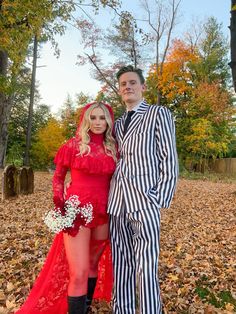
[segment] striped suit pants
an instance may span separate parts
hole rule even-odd
[[[158,314],[162,313],[162,309],[158,277],[158,267],[160,228],[160,210],[156,208],[143,211],[138,211],[126,214],[124,210],[122,215],[116,216],[110,215],[110,232],[112,251],[114,279],[113,313],[118,314],[135,314],[135,308],[137,308],[136,291],[138,286],[138,295],[140,314]]]

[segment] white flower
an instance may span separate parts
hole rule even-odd
[[[56,209],[52,210],[45,214],[44,221],[51,231],[55,233],[59,233],[61,231],[74,226],[73,224],[78,214],[79,214],[84,221],[84,226],[85,226],[90,223],[93,219],[93,207],[91,203],[89,203],[82,207],[79,206],[81,202],[80,203],[79,198],[77,195],[73,195],[69,197],[69,198],[65,203],[64,209],[66,214],[62,215],[60,209]]]

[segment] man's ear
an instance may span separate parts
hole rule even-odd
[[[142,85],[142,90],[143,92],[146,91],[147,87],[145,83],[143,84]]]

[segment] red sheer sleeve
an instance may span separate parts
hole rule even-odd
[[[55,157],[54,162],[56,164],[56,168],[53,179],[53,186],[54,202],[57,207],[61,207],[63,205],[64,199],[63,194],[64,196],[64,183],[67,171],[71,168],[71,164],[74,158],[75,152],[75,139],[73,138],[68,141],[68,142],[61,146],[57,153]]]
[[[67,167],[60,164],[59,163],[56,167],[56,169],[53,178],[53,196],[54,202],[57,207],[61,207],[59,203],[60,201],[63,202],[64,202],[64,183],[65,179],[68,169]]]

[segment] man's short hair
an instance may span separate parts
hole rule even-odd
[[[120,68],[121,69],[117,72],[116,76],[118,81],[119,81],[120,76],[125,73],[129,72],[133,72],[137,74],[140,80],[141,84],[144,84],[145,83],[145,79],[143,75],[143,71],[142,70],[138,68],[135,68],[131,65],[127,65],[129,66],[124,66]]]

